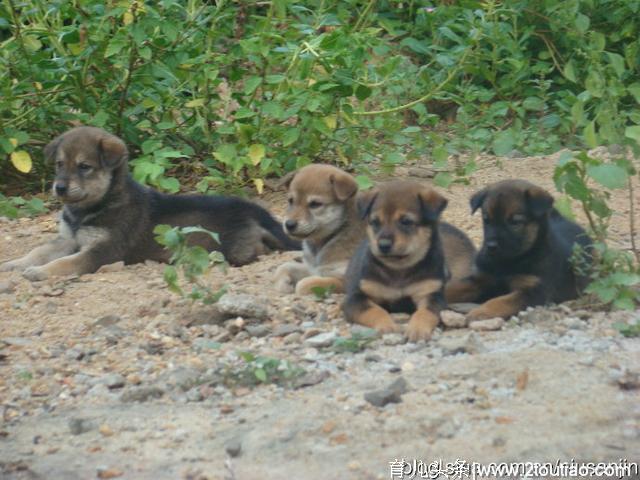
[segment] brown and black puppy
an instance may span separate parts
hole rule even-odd
[[[343,307],[347,320],[386,332],[397,331],[398,327],[389,312],[406,312],[412,314],[406,332],[409,340],[416,341],[429,338],[441,319],[439,313],[444,306],[444,286],[450,271],[456,270],[458,278],[470,274],[475,251],[472,243],[462,232],[450,225],[438,221],[448,201],[434,190],[413,181],[392,181],[362,195],[359,200],[363,217],[368,221],[367,238],[360,246],[349,264],[346,276],[347,295]],[[449,259],[445,260],[444,244],[448,247]]]
[[[472,213],[481,208],[483,218],[484,242],[476,260],[476,272],[467,278],[449,283],[446,288],[446,298],[448,302],[485,302],[467,315],[470,321],[497,317],[507,318],[527,307],[576,298],[587,283],[587,277],[575,273],[570,260],[575,244],[579,245],[588,252],[591,242],[584,230],[578,225],[561,216],[553,207],[553,197],[542,188],[523,180],[507,180],[493,184],[474,194],[470,201]],[[585,257],[582,261],[582,268],[588,270],[588,262]]]
[[[303,262],[288,262],[280,266],[276,272],[276,285],[279,290],[285,293],[295,292],[300,295],[311,294],[315,287],[332,288],[337,292],[343,292],[343,278],[350,258],[365,236],[365,224],[357,213],[356,196],[358,189],[356,181],[350,174],[330,165],[312,164],[297,171],[288,185],[288,207],[283,224],[284,230],[293,238],[302,241],[303,255]]]
[[[253,203],[234,197],[195,195],[166,195],[136,183],[129,174],[127,148],[121,139],[100,129],[91,127],[77,127],[59,136],[45,147],[45,156],[55,162],[56,170],[53,192],[64,204],[59,230],[59,236],[51,242],[35,249],[24,257],[0,265],[0,271],[21,270],[28,279],[39,280],[49,277],[95,272],[100,266],[120,261],[130,264],[146,260],[167,261],[170,254],[154,240],[153,228],[158,224],[169,224],[173,226],[200,226],[219,234],[219,245],[206,234],[192,234],[190,241],[209,250],[219,249],[231,264],[238,265],[247,263],[271,249],[297,249],[300,245],[284,234],[278,222],[263,208]]]

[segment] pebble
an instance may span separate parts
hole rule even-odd
[[[110,263],[112,264],[103,265],[95,272],[97,273],[103,273],[118,272],[124,270],[125,266],[125,265],[124,261],[117,261],[119,262]]]
[[[387,333],[382,336],[382,340],[385,345],[392,346],[404,344],[407,342],[407,338],[405,335],[398,333]]]
[[[267,307],[268,301],[264,298],[259,297],[247,294],[239,294],[227,293],[216,303],[215,308],[221,313],[229,317],[233,317],[254,318],[260,320],[268,320],[269,314]]]
[[[294,332],[284,337],[283,342],[285,344],[289,344],[300,343],[302,339],[302,334],[298,332]]]
[[[124,376],[116,373],[112,373],[105,375],[100,379],[100,383],[106,386],[110,389],[116,389],[124,387],[126,381]]]
[[[360,325],[354,324],[350,330],[352,336],[363,338],[376,338],[380,337],[380,333],[378,330]]]
[[[163,389],[159,387],[155,386],[142,386],[140,387],[132,387],[125,390],[120,397],[122,402],[143,402],[148,400],[152,398],[159,398],[165,393]]]
[[[97,424],[93,421],[88,419],[82,418],[71,418],[68,422],[69,429],[72,435],[79,435],[88,432],[97,428]]]
[[[466,333],[462,335],[443,335],[438,341],[438,346],[441,348],[444,355],[454,355],[460,353],[467,353],[471,354],[478,353],[482,350],[482,346],[476,335],[472,332],[470,333]]]
[[[443,324],[448,327],[453,328],[463,328],[467,326],[467,320],[464,314],[455,311],[449,310],[445,310],[441,312],[441,319]]]
[[[335,331],[331,331],[318,334],[310,337],[305,340],[305,344],[309,345],[316,348],[320,348],[327,347],[331,346],[338,337],[337,333]]]
[[[272,336],[285,337],[291,334],[296,332],[300,332],[300,327],[295,324],[282,324],[277,326],[273,329]]]
[[[237,439],[232,439],[226,442],[224,447],[226,452],[230,457],[234,458],[239,456],[241,452],[242,448],[241,441]]]
[[[503,326],[505,322],[502,318],[498,317],[484,320],[477,320],[470,323],[469,326],[470,329],[478,331],[491,331],[500,330]]]
[[[1,341],[7,345],[23,347],[30,346],[33,344],[33,340],[27,338],[19,337],[4,337]]]
[[[95,327],[106,327],[113,326],[121,321],[121,316],[110,314],[112,315],[106,315],[101,317],[94,322],[92,326]]]
[[[252,337],[263,337],[267,336],[270,332],[270,328],[265,325],[247,325],[245,328],[246,332]]]
[[[586,323],[576,317],[566,317],[562,322],[565,326],[571,329],[579,329],[581,330],[586,328]]]
[[[329,372],[322,370],[307,373],[301,376],[294,380],[292,385],[294,389],[297,389],[315,385],[320,383],[330,376]]]
[[[399,377],[386,387],[382,389],[364,393],[364,399],[371,404],[377,407],[383,407],[389,403],[398,403],[402,401],[401,396],[408,391],[408,385],[406,381],[403,377]]]
[[[5,294],[12,293],[15,289],[16,284],[12,281],[4,281],[0,282],[0,294]]]
[[[215,350],[219,349],[220,345],[219,341],[220,335],[215,340],[199,337],[195,339],[192,344],[192,348],[197,352],[201,352]],[[230,333],[224,332],[228,335]]]

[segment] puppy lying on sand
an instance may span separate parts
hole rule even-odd
[[[255,260],[257,256],[274,249],[283,250],[299,249],[299,244],[284,234],[279,223],[265,209],[251,202],[234,197],[194,195],[166,195],[136,183],[129,174],[127,148],[121,139],[100,129],[91,127],[77,127],[59,136],[45,147],[45,156],[55,162],[56,170],[53,192],[64,204],[57,239],[35,249],[23,257],[0,265],[0,271],[19,270],[30,280],[41,280],[51,276],[77,275],[94,272],[102,265],[123,261],[128,264],[150,260],[166,262],[170,255],[154,240],[153,229],[158,224],[168,224],[174,226],[199,226],[219,234],[219,244],[206,234],[192,234],[189,241],[210,250],[219,249],[232,265],[241,265]]]

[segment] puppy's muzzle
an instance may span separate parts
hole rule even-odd
[[[57,197],[63,197],[67,194],[68,190],[68,186],[63,182],[56,181],[54,187],[54,191]]]
[[[390,254],[392,250],[393,246],[393,239],[391,238],[380,238],[377,243],[378,249],[379,250],[381,254],[386,255]]]
[[[497,254],[499,250],[499,246],[497,240],[488,240],[485,245],[487,253],[490,255],[495,255]]]

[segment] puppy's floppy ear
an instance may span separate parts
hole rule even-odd
[[[488,189],[485,188],[475,193],[474,193],[470,199],[470,204],[472,215],[479,208],[482,206],[488,193]]]
[[[362,192],[360,192],[357,197],[356,202],[359,216],[363,219],[366,219],[369,215],[371,211],[373,204],[379,193],[377,189],[373,189]]]
[[[542,217],[552,208],[554,201],[552,196],[547,191],[540,187],[536,186],[528,187],[524,192],[526,205],[530,213],[535,217]]]
[[[334,194],[339,201],[344,201],[353,196],[358,190],[358,186],[354,178],[346,172],[338,172],[340,173],[330,174],[330,180]]]
[[[418,195],[418,199],[423,220],[427,222],[433,222],[439,219],[442,212],[446,207],[449,201],[433,189],[425,188]]]
[[[50,161],[54,159],[59,145],[62,139],[62,134],[54,139],[44,147],[43,151],[45,160]]]
[[[298,171],[297,169],[296,171],[292,171],[288,173],[283,177],[280,180],[277,185],[277,189],[283,188],[288,190],[290,186]]]
[[[98,150],[101,163],[105,168],[114,169],[126,162],[128,158],[128,151],[124,142],[119,138],[114,135],[105,133],[104,135],[98,138],[97,143]]]

